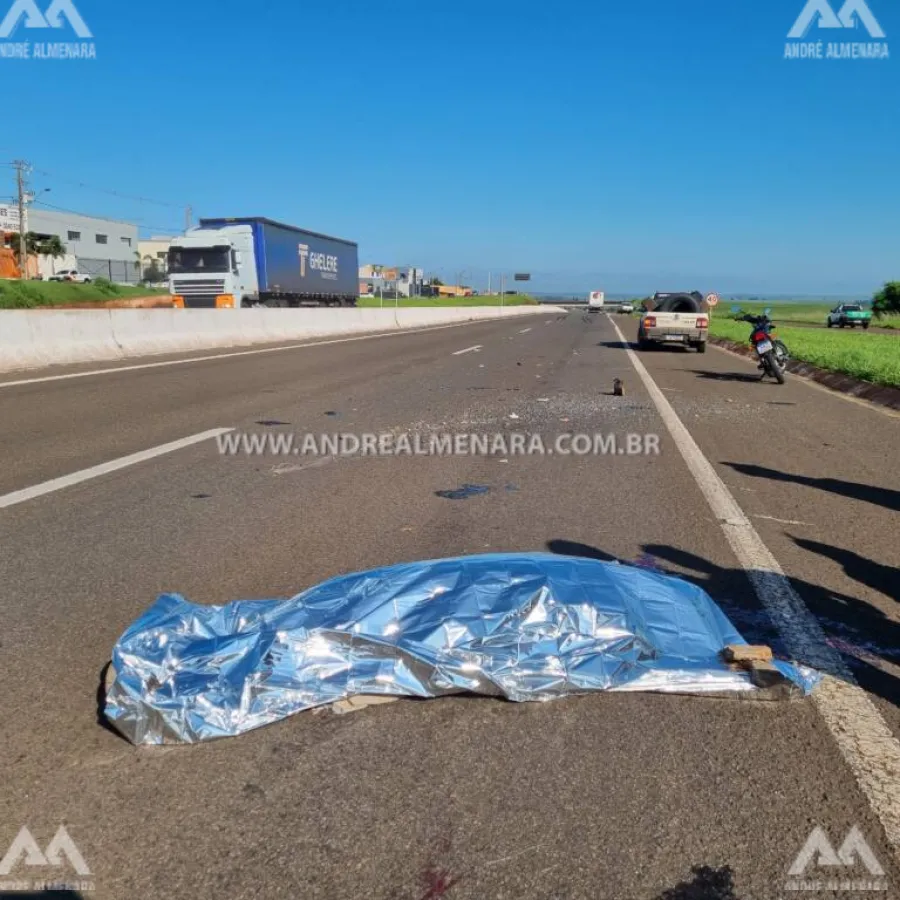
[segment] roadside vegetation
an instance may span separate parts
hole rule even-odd
[[[100,278],[88,284],[80,284],[69,282],[63,282],[0,280],[0,309],[23,309],[54,306],[64,304],[91,302],[99,302],[165,293],[167,291],[141,286],[126,286],[113,283],[105,279]]]
[[[795,328],[778,326],[775,333],[788,347],[793,358],[860,379],[878,384],[900,387],[900,335],[882,334],[853,330],[840,331],[823,329]],[[724,338],[748,346],[751,326],[747,323],[734,320],[729,312],[717,310],[710,318],[710,335]],[[777,324],[785,319],[777,315],[777,308],[773,306],[772,317]],[[741,308],[748,312],[753,311],[748,303]]]
[[[429,297],[401,298],[397,301],[385,298],[383,302],[384,307],[392,307],[396,305],[403,307],[467,307],[500,306],[502,302],[500,296],[489,296],[455,297]],[[537,300],[529,295],[518,294],[502,297],[504,306],[537,305]],[[361,308],[377,308],[382,305],[381,300],[376,296],[366,296],[360,298],[357,305]]]
[[[771,317],[777,324],[788,323],[825,325],[828,314],[838,304],[796,302],[792,303],[764,302],[733,302],[746,312],[760,315],[765,308],[771,308]],[[876,313],[872,319],[872,328],[888,328],[900,330],[900,314],[883,314],[879,317]],[[730,308],[732,301],[723,300],[717,310],[717,314],[730,315]],[[864,309],[871,309],[871,303],[862,303]]]
[[[751,301],[723,300],[718,311],[727,313],[731,305],[740,306],[745,312],[758,314],[768,307],[772,310],[771,317],[777,323],[790,323],[826,325],[828,313],[838,304],[834,302],[805,302]],[[872,327],[894,329],[900,330],[900,282],[887,282],[874,296],[871,300],[860,302],[864,309],[869,309],[873,312]]]

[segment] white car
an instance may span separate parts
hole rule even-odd
[[[62,270],[47,278],[50,281],[66,281],[80,283],[90,283],[92,280],[91,276],[81,273],[74,269]]]

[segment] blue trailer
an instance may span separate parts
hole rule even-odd
[[[288,307],[307,306],[354,306],[358,297],[358,248],[356,243],[258,217],[201,219],[200,224],[172,242],[168,256],[170,293],[176,306],[226,308],[264,306]]]

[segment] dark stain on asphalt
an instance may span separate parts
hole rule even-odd
[[[681,882],[673,887],[664,891],[656,900],[740,900],[735,892],[734,873],[731,867],[727,866],[716,868],[708,866],[693,866],[690,880]]]
[[[510,493],[514,493],[519,491],[519,486],[512,484],[506,484],[505,487],[505,491]]]
[[[273,427],[290,425],[291,423],[285,421],[275,420],[257,420],[256,424],[266,427]]]
[[[465,500],[475,496],[483,495],[489,493],[491,488],[486,485],[465,484],[458,488],[449,490],[440,490],[435,492],[435,495],[443,499],[456,500]]]
[[[426,870],[423,874],[423,880],[425,887],[424,893],[420,895],[419,900],[437,900],[446,896],[448,892],[460,879],[452,877],[448,871],[438,868]]]
[[[336,411],[332,410],[327,410],[329,411],[325,411],[324,415],[330,417],[339,417],[340,413]]]
[[[196,493],[190,495],[192,499],[207,499],[211,498],[211,495],[204,493]]]

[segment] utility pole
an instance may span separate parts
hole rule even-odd
[[[185,231],[188,231],[192,226],[192,205],[187,205],[185,211]]]
[[[488,277],[488,296],[490,296],[492,292],[492,274],[489,270]]]
[[[19,228],[19,257],[20,277],[23,281],[28,279],[27,268],[27,250],[25,212],[25,200],[26,188],[25,173],[30,164],[23,160],[16,160],[12,162],[17,172],[17,181]]]

